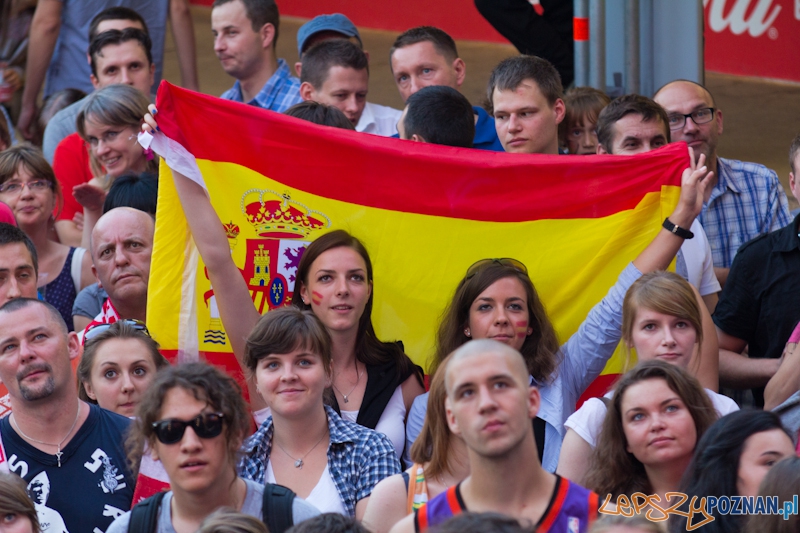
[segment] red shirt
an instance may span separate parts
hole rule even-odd
[[[63,208],[57,220],[72,220],[76,212],[83,212],[83,208],[75,199],[73,195],[73,188],[77,185],[89,182],[93,177],[90,166],[89,153],[84,141],[76,132],[64,138],[58,145],[54,153],[53,168],[56,177],[60,184],[64,201]]]

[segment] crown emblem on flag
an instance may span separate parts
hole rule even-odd
[[[303,204],[292,199],[288,191],[281,194],[271,190],[251,189],[242,194],[241,208],[249,223],[254,226],[256,233],[262,237],[285,238],[305,238],[313,231],[330,227],[330,219],[325,215],[309,208]]]

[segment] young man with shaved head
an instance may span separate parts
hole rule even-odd
[[[684,141],[693,148],[696,157],[705,153],[708,168],[715,174],[706,193],[704,209],[698,219],[706,230],[712,250],[717,277],[724,287],[734,257],[740,246],[750,240],[783,227],[791,222],[786,195],[775,172],[759,164],[718,157],[717,146],[723,131],[723,114],[716,104],[710,92],[703,86],[687,80],[676,80],[665,85],[656,92],[654,100],[666,110],[669,120],[672,142]]]
[[[467,343],[454,352],[440,371],[444,372],[447,393],[445,406],[450,430],[465,441],[468,450],[471,473],[465,480],[424,504],[416,513],[405,518],[392,529],[392,533],[409,533],[435,527],[454,515],[464,512],[498,512],[516,518],[523,527],[547,525],[541,531],[585,533],[597,514],[598,496],[587,489],[546,471],[541,467],[531,421],[537,414],[541,404],[538,388],[529,385],[529,374],[521,354],[506,344],[491,340],[476,340]]]

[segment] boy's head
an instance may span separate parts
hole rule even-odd
[[[596,153],[597,143],[596,125],[599,114],[610,102],[610,98],[603,92],[590,87],[576,87],[567,91],[564,100],[566,108],[565,118],[559,125],[559,137],[561,146],[567,150],[569,154],[578,155],[592,155]]]
[[[409,97],[406,107],[398,124],[398,132],[403,139],[460,147],[472,148],[475,133],[474,116],[471,104],[463,95],[453,88],[445,86],[430,86],[421,89]]]
[[[558,125],[564,118],[565,110],[561,80],[557,70],[549,61],[535,56],[523,55],[505,59],[492,72],[487,89],[487,98],[492,104],[498,138],[507,152],[553,154],[558,154]]]
[[[361,48],[349,41],[341,39],[335,39],[316,43],[303,54],[302,62],[300,96],[306,101],[311,100],[338,108],[344,113],[354,126],[358,123],[365,106],[369,82],[368,60]]]

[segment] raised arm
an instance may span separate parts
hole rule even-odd
[[[21,109],[17,126],[26,139],[32,139],[34,132],[33,126],[35,119],[37,104],[37,98],[44,82],[47,70],[51,60],[60,30],[62,7],[62,0],[39,0],[31,24],[26,70],[26,81],[22,96]]]
[[[678,205],[669,217],[670,221],[681,228],[688,230],[702,209],[704,195],[706,187],[712,174],[705,165],[705,155],[702,153],[695,164],[693,151],[690,147],[690,167],[683,171],[680,197]],[[672,261],[683,243],[684,239],[667,230],[662,228],[653,240],[632,263],[642,274],[658,270],[665,270]]]
[[[170,0],[169,13],[169,18],[178,57],[181,76],[181,85],[185,88],[196,91],[200,90],[198,81],[195,40],[192,16],[189,5],[188,0]]]
[[[247,338],[261,316],[254,305],[248,288],[238,268],[232,258],[223,226],[204,189],[199,185],[180,173],[173,170],[174,182],[183,210],[197,248],[208,271],[210,281],[214,291],[222,322],[231,344],[234,353],[241,366]],[[156,131],[157,124],[149,113],[145,118],[144,131]],[[251,394],[251,402],[260,397]]]

